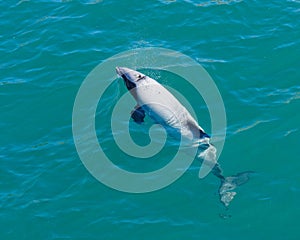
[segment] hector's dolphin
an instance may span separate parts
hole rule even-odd
[[[226,177],[223,176],[220,166],[216,160],[216,149],[210,142],[210,137],[196,121],[182,104],[164,87],[155,80],[137,71],[123,67],[116,67],[116,71],[119,76],[123,78],[127,88],[136,100],[137,104],[131,114],[132,119],[137,123],[143,123],[146,114],[150,116],[154,121],[160,124],[168,130],[173,135],[180,134],[183,140],[193,147],[197,147],[199,151],[197,158],[203,160],[203,165],[206,164],[211,166],[213,174],[217,176],[221,180],[221,184],[219,190],[220,201],[227,207],[235,195],[234,189],[248,180],[249,171],[234,176]],[[200,171],[198,176],[201,176]]]

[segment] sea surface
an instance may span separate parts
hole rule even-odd
[[[300,211],[300,70],[300,0],[261,1],[251,0],[175,0],[171,1],[105,0],[16,0],[0,2],[0,232],[0,239],[150,239],[231,239],[300,239],[299,223]],[[185,174],[171,185],[158,191],[140,194],[121,192],[106,186],[93,177],[82,163],[75,147],[72,131],[72,113],[76,95],[83,81],[94,68],[109,58],[124,51],[147,47],[156,47],[172,49],[188,56],[203,66],[215,82],[223,99],[227,117],[226,141],[219,161],[226,177],[244,171],[254,171],[248,182],[237,189],[237,194],[227,210],[220,202],[218,194],[219,180],[211,174],[202,180],[198,178],[200,163],[195,161]],[[162,168],[168,161],[168,146],[153,159],[134,159],[117,149],[108,123],[110,110],[127,89],[114,72],[116,80],[103,96],[98,107],[95,124],[99,142],[114,164],[131,171],[146,172]],[[210,134],[210,119],[204,102],[199,95],[189,93],[180,79],[172,80],[172,73],[147,69],[148,73],[164,84],[170,82],[171,86],[185,96],[193,107],[202,127]],[[134,140],[148,139],[147,123],[140,125],[129,122]]]

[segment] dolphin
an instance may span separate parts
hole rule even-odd
[[[192,147],[198,147],[197,158],[203,161],[203,165],[211,167],[213,174],[221,180],[221,183],[218,191],[221,203],[227,208],[236,194],[237,193],[232,190],[248,181],[250,172],[245,172],[229,177],[225,177],[220,166],[216,160],[216,149],[213,144],[210,143],[210,137],[197,122],[183,105],[163,86],[155,80],[138,71],[124,67],[116,67],[117,74],[123,79],[126,86],[134,98],[137,104],[131,113],[131,117],[136,123],[141,124],[144,120],[146,114],[157,123],[158,123],[165,127],[170,134],[176,137],[181,136],[184,142]],[[199,172],[199,177],[201,177],[201,168]]]

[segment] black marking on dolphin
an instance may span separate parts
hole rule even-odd
[[[208,134],[201,130],[199,130],[199,132],[200,136],[199,134],[200,139],[203,138],[210,138],[210,136]]]
[[[124,80],[126,86],[129,91],[136,87],[136,84],[132,82],[127,78],[125,74],[122,74],[121,76]]]

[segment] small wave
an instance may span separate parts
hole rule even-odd
[[[242,2],[242,0],[210,0],[212,1],[208,1],[201,3],[193,3],[195,6],[200,7],[206,7],[216,5],[226,5]],[[195,1],[191,1],[189,2],[193,2]]]
[[[284,133],[284,137],[286,137],[293,133],[298,131],[300,129],[293,129],[289,130]]]
[[[0,81],[0,86],[5,85],[9,85],[22,84],[27,82],[23,79],[13,78],[7,78],[6,80]]]
[[[190,0],[184,0],[183,2],[189,3],[195,5],[193,6],[202,7],[207,7],[217,5],[227,5],[241,2],[244,0],[212,0],[208,1]],[[169,4],[177,2],[181,2],[182,1],[172,0],[161,0],[159,1],[165,4]]]
[[[298,86],[291,86],[293,87],[285,88],[250,88],[233,92],[231,93],[238,97],[239,101],[243,102],[247,104],[251,104],[253,106],[267,107],[280,105],[284,104],[288,104],[291,102],[300,98],[300,87]]]
[[[227,60],[219,59],[214,59],[200,58],[196,58],[196,62],[197,61],[201,63],[202,62],[217,63],[224,63],[229,62]]]
[[[250,129],[255,127],[256,126],[262,123],[267,123],[275,120],[276,119],[272,119],[270,120],[260,120],[256,121],[249,125],[247,125],[238,129],[232,133],[235,134],[245,131],[246,131]]]

